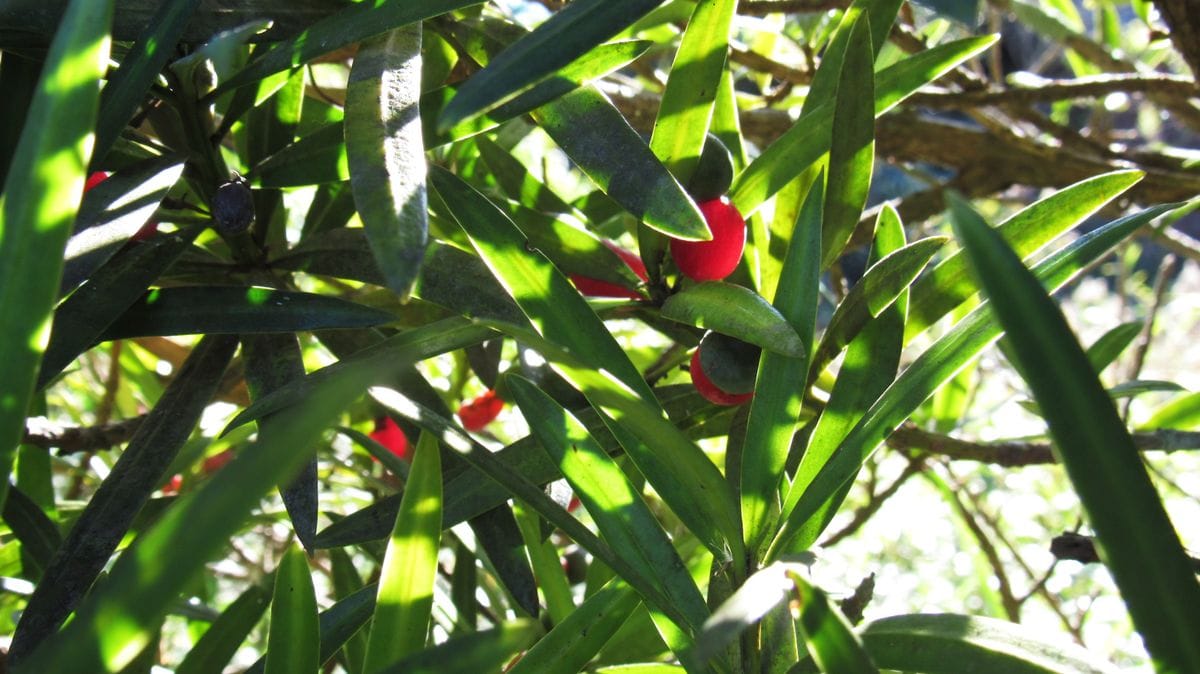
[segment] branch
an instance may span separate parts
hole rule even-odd
[[[30,417],[21,442],[49,450],[57,447],[60,456],[78,452],[93,451],[110,448],[128,442],[146,416],[142,415],[119,422],[87,427],[64,427],[52,423],[44,417]]]
[[[763,16],[774,13],[806,13],[825,11],[842,8],[849,4],[848,0],[745,0],[740,2],[737,11],[740,15],[753,16]]]
[[[1170,36],[1173,43],[1190,67],[1194,76],[1200,78],[1200,20],[1194,0],[1155,0],[1154,4],[1170,28]]]
[[[1096,549],[1093,537],[1071,532],[1066,532],[1051,539],[1050,551],[1057,559],[1077,561],[1085,564],[1102,562]],[[1200,575],[1200,559],[1189,557],[1194,571]]]
[[[909,102],[916,105],[938,108],[966,108],[987,105],[1024,104],[1103,97],[1113,93],[1153,93],[1164,96],[1168,95],[1182,101],[1200,94],[1195,83],[1190,78],[1163,74],[1142,74],[1120,73],[1060,80],[1044,80],[1035,84],[1027,83],[1000,88],[954,92],[950,91],[930,92],[919,92],[910,97]]]
[[[1009,442],[981,443],[963,440],[923,430],[909,422],[892,433],[887,442],[888,446],[900,450],[916,449],[958,460],[970,460],[1006,467],[1018,467],[1057,463],[1049,443]],[[1200,449],[1200,432],[1183,431],[1172,429],[1158,429],[1153,431],[1132,433],[1132,437],[1135,445],[1140,451],[1153,450],[1171,451]]]

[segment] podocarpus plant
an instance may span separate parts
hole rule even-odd
[[[990,3],[986,11],[1070,48],[1061,78],[1042,87],[999,71],[1008,63],[1054,63],[1054,53],[1029,59],[981,30],[977,4],[861,0],[814,13],[775,3],[576,0],[570,3],[487,3],[458,0],[305,4],[255,0],[233,14],[193,0],[142,6],[129,0],[58,0],[0,8],[0,177],[0,432],[4,622],[11,637],[7,668],[20,673],[172,670],[526,672],[1111,672],[1106,643],[1078,646],[1087,596],[1118,594],[1139,637],[1159,672],[1200,672],[1200,587],[1137,451],[1196,448],[1197,396],[1183,393],[1154,410],[1112,402],[1178,389],[1142,375],[1154,318],[1118,325],[1083,350],[1049,297],[1149,225],[1192,259],[1196,246],[1159,219],[1198,191],[1195,175],[1168,144],[1196,125],[1194,86],[1178,59],[1200,68],[1196,46],[1181,38],[1177,56],[1145,34],[1195,35],[1197,17],[1096,6],[1096,40],[1066,3]],[[1051,446],[1024,438],[998,447],[965,438],[1016,432],[990,416],[996,341],[1025,381]],[[1059,460],[1071,491],[1017,500],[1034,531],[996,515],[1013,485],[999,470]],[[1114,582],[1029,557],[1081,520],[1091,537],[1077,536]],[[951,520],[967,532],[931,573],[903,531],[935,532]],[[1143,97],[1155,126],[1121,129],[1120,95]],[[904,504],[911,476],[921,476],[947,513]],[[1035,609],[1062,618],[1062,635],[1018,623]],[[1083,98],[1096,122],[1081,132],[1065,101]],[[920,588],[966,566],[976,574],[928,594]],[[1106,133],[1146,141],[1124,157]],[[1165,271],[1151,294],[1155,310],[1170,298]],[[1021,205],[1014,184],[1050,189]],[[876,549],[839,558],[857,535]],[[866,209],[872,180],[890,203]],[[635,244],[641,266],[610,246]],[[1134,343],[1129,369],[1108,368]],[[1089,218],[1087,234],[1063,236]]]

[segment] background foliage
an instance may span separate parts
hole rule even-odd
[[[0,5],[0,311],[1,619],[11,671],[686,672],[1007,672],[1200,671],[1199,537],[1200,359],[1190,337],[1200,329],[1196,149],[1200,134],[1200,18],[1182,1],[883,0],[255,1],[15,0]],[[712,236],[699,203],[723,196],[747,219],[745,255],[727,279],[701,282],[668,251]],[[749,402],[715,406],[690,383],[701,364],[719,388],[744,383]]]

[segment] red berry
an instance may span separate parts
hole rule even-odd
[[[474,432],[482,430],[498,416],[505,404],[503,400],[497,396],[494,390],[489,390],[473,400],[466,403],[458,410],[457,414],[466,430]]]
[[[724,391],[717,387],[704,373],[701,365],[700,350],[696,349],[693,353],[690,364],[690,370],[693,383],[698,392],[705,398],[715,404],[725,406],[733,406],[748,402],[754,393],[732,394]]]
[[[183,478],[181,474],[174,474],[170,480],[161,487],[161,491],[163,495],[174,495],[178,493],[182,485],[182,480]]]
[[[155,235],[157,232],[158,223],[155,221],[149,221],[130,237],[130,241],[143,241],[148,239]]]
[[[369,434],[370,438],[386,448],[398,457],[405,460],[409,460],[410,452],[407,438],[402,429],[389,417],[380,417],[375,420],[375,429]]]
[[[741,260],[746,238],[746,223],[738,211],[725,197],[701,202],[698,205],[714,237],[708,241],[688,241],[672,239],[670,243],[671,254],[680,271],[691,279],[698,281],[721,280],[733,272]]]
[[[202,472],[207,475],[211,474],[223,467],[233,459],[235,455],[233,451],[228,449],[215,455],[205,458],[202,464]]]
[[[97,185],[105,180],[110,175],[103,171],[97,171],[92,173],[87,177],[84,188],[84,193],[88,192]]]
[[[619,298],[642,299],[641,295],[625,287],[612,283],[573,274],[569,277],[582,295],[594,297],[614,297]],[[623,249],[605,240],[604,244],[620,257],[631,270],[643,281],[649,280],[644,263],[638,255]]]

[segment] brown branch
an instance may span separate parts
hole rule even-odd
[[[838,607],[852,625],[858,625],[863,619],[863,615],[866,607],[873,598],[875,583],[875,574],[870,572],[860,583],[851,595],[840,602]]]
[[[43,417],[34,417],[27,420],[27,426],[22,439],[22,443],[46,449],[57,449],[60,456],[74,453],[93,451],[110,448],[127,442],[144,419],[145,414],[118,422],[86,427],[66,427],[53,424]]]
[[[1076,561],[1086,564],[1093,563],[1102,563],[1092,537],[1072,532],[1066,532],[1051,539],[1050,551],[1057,559]],[[1188,558],[1195,572],[1200,574],[1200,559],[1188,556]]]
[[[1115,93],[1146,93],[1153,92],[1159,95],[1170,95],[1182,101],[1200,94],[1195,83],[1190,78],[1155,73],[1149,74],[1120,73],[1060,80],[1045,80],[1034,85],[1026,84],[978,90],[960,91],[919,92],[910,97],[909,102],[916,105],[939,108],[968,108],[986,105],[1019,104],[1026,105],[1035,103],[1103,97]]]
[[[910,461],[901,474],[887,487],[878,493],[871,495],[867,503],[854,511],[852,518],[844,527],[830,535],[821,543],[821,547],[831,547],[860,529],[909,478],[918,473],[925,467],[920,459],[910,460]]]
[[[1170,37],[1175,47],[1180,53],[1191,69],[1194,76],[1200,79],[1200,18],[1195,0],[1155,0],[1154,4],[1170,29]]]
[[[1003,442],[985,443],[973,442],[923,430],[909,422],[893,432],[887,441],[888,446],[900,450],[920,450],[952,459],[976,461],[1004,467],[1018,467],[1056,463],[1050,444],[1033,442]],[[1172,429],[1158,429],[1131,434],[1135,445],[1141,451],[1152,450],[1172,451],[1200,449],[1200,432],[1181,431]]]

